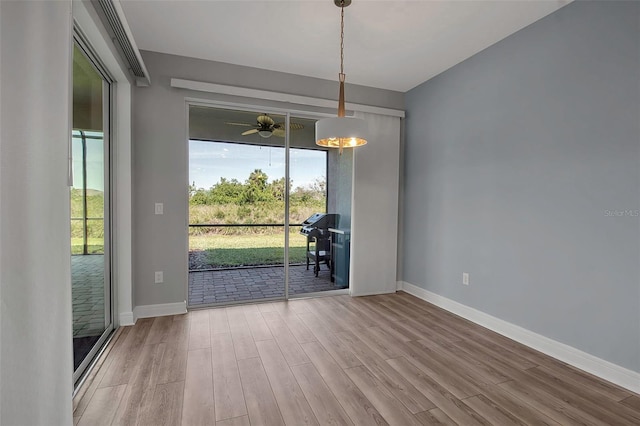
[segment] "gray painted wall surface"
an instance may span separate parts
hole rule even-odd
[[[164,54],[156,52],[142,51],[143,58],[148,69],[150,62],[163,66],[161,70],[149,71],[151,75],[152,85],[164,82],[155,81],[153,77],[169,77],[243,87],[327,99],[338,99],[338,70],[336,70],[336,80],[327,80],[292,74],[187,57]],[[398,109],[404,109],[404,93],[358,85],[348,84],[348,76],[345,90],[347,102]]]
[[[72,425],[72,334],[71,315],[70,212],[69,189],[67,185],[67,157],[70,125],[70,92],[72,27],[71,0],[51,2],[0,2],[0,85],[1,89],[0,118],[2,125],[0,135],[0,335],[0,425]]]
[[[638,216],[640,187],[640,2],[576,2],[537,22],[407,93],[407,107],[404,185],[404,215],[403,280],[632,370],[640,372],[640,229]],[[470,272],[470,287],[461,285],[462,272]]]
[[[134,132],[133,144],[134,252],[134,306],[181,302],[185,300],[187,273],[187,189],[188,169],[186,97],[231,102],[245,102],[266,107],[301,108],[290,105],[170,88],[170,78],[179,78],[262,89],[323,98],[337,97],[337,83],[318,79],[214,62],[144,51],[143,58],[151,76],[152,86],[144,88],[136,88],[134,92],[133,122]],[[359,86],[348,86],[346,90],[348,102],[403,109],[403,93]],[[164,215],[154,215],[154,202],[164,202]],[[164,284],[154,284],[154,271],[164,271]]]

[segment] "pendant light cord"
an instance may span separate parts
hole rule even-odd
[[[345,80],[344,67],[344,0],[341,3],[341,17],[340,40],[340,71],[339,75],[340,89],[339,94],[338,113],[338,117],[345,117],[344,85]]]
[[[345,82],[344,65],[344,0],[341,0],[341,17],[340,40],[340,68],[339,81],[340,83],[339,92],[338,117],[345,117],[345,103],[344,86]],[[339,137],[339,154],[341,155],[343,151],[344,139]]]
[[[344,62],[344,29],[345,25],[344,14],[344,8],[351,4],[353,0],[333,0],[334,5],[341,9],[340,34],[340,61],[339,84],[339,93],[337,117],[333,118],[322,119],[316,122],[316,144],[320,146],[332,148],[334,147],[339,148],[339,154],[342,154],[344,147],[350,148],[366,144],[367,123],[362,119],[354,117],[346,117],[345,104],[345,85]]]
[[[340,46],[340,74],[344,75],[344,2],[342,2],[341,9],[341,25]]]

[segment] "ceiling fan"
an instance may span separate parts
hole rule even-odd
[[[226,122],[225,124],[237,126],[252,127],[254,128],[243,132],[242,135],[245,136],[257,133],[260,136],[267,139],[273,135],[280,137],[285,137],[285,123],[277,123],[269,116],[266,114],[259,115],[256,120],[258,124],[254,124],[231,122]],[[303,124],[294,123],[290,123],[290,130],[299,130],[304,128]]]

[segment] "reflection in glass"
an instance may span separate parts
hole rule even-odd
[[[105,100],[106,86],[102,77],[79,48],[75,45],[73,59],[73,105],[72,164],[73,184],[70,190],[71,230],[71,251],[73,330],[74,370],[78,369],[105,331],[110,320],[106,295],[110,294],[105,265],[105,214],[107,206],[105,188],[105,151],[103,105]]]

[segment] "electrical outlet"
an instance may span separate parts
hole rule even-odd
[[[464,285],[469,285],[469,273],[463,272],[462,283]]]
[[[155,203],[155,214],[158,215],[163,215],[163,203]]]
[[[161,283],[163,283],[163,271],[156,271],[155,274],[155,282],[156,284]]]

